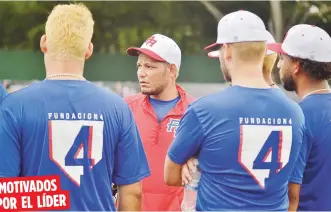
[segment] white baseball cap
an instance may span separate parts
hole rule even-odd
[[[178,70],[180,69],[181,61],[181,51],[179,47],[174,40],[164,35],[158,34],[154,34],[145,41],[140,48],[136,47],[132,47],[127,49],[127,54],[131,56],[137,56],[141,53],[145,54],[150,57],[158,61],[162,62],[166,62],[170,64],[174,64]]]
[[[331,62],[331,39],[328,33],[322,29],[318,27],[311,25],[304,24],[300,24],[294,26],[290,28],[285,37],[283,43],[278,43],[268,44],[268,49],[282,54],[286,54],[293,57],[304,59],[308,59],[313,61],[322,62]]]
[[[268,35],[267,44],[271,44],[276,42],[274,38],[271,33],[267,31],[267,37]],[[215,51],[213,51],[208,53],[208,56],[212,58],[218,58],[219,56],[219,50]],[[266,56],[277,53],[278,52],[270,51],[272,50],[267,50],[266,55]]]
[[[206,50],[210,50],[223,44],[228,43],[248,42],[259,41],[268,41],[268,32],[262,19],[252,12],[240,10],[240,11],[233,12],[226,15],[219,21],[217,31],[217,38],[216,43],[210,45],[204,48]],[[208,57],[218,57],[219,51],[208,52]]]

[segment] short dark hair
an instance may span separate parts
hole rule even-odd
[[[331,62],[320,62],[314,61],[307,59],[303,59],[290,56],[289,57],[295,62],[299,62],[299,65],[301,69],[309,75],[309,77],[313,78],[315,80],[319,80],[317,81],[323,80],[327,80],[331,78]]]

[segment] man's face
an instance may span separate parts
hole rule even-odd
[[[137,74],[141,90],[142,93],[146,95],[158,95],[164,91],[171,79],[168,66],[169,64],[163,62],[159,62],[144,54],[140,54],[138,57],[137,66]]]
[[[293,72],[294,72],[296,68],[296,64],[293,62],[291,58],[284,54],[282,54],[280,59],[277,65],[278,68],[280,68],[280,73],[279,71],[281,81],[285,90],[290,91],[296,91],[297,89],[296,83]]]
[[[226,49],[225,45],[222,45],[220,49],[219,59],[220,61],[221,70],[223,74],[224,78],[227,82],[231,83],[232,80],[230,75],[229,70],[226,64],[225,57],[225,47]]]

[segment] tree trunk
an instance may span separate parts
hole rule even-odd
[[[283,27],[284,29],[283,20],[281,6],[281,2],[278,0],[270,0],[270,6],[272,17],[274,29],[273,29],[276,42],[281,42],[283,39]]]
[[[215,18],[217,23],[218,23],[223,16],[222,12],[216,7],[211,3],[205,0],[199,0],[200,3],[204,5],[204,6],[211,15]]]

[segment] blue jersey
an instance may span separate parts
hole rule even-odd
[[[147,161],[133,116],[129,108],[122,98],[87,81],[65,80],[45,80],[8,95],[0,105],[0,177],[56,175],[60,176],[62,190],[70,190],[70,210],[79,211],[115,211],[112,193],[112,183],[119,185],[134,183],[150,175]]]
[[[180,96],[178,96],[178,97],[172,100],[168,101],[163,101],[151,98],[150,99],[150,103],[151,103],[156,114],[159,122],[174,108],[180,99]]]
[[[279,88],[264,89],[250,88],[238,86],[231,86],[221,92],[201,98],[192,104],[186,112],[181,121],[174,140],[168,152],[169,157],[177,164],[183,164],[193,156],[198,157],[200,169],[202,173],[198,189],[197,210],[209,211],[216,210],[288,210],[288,179],[298,157],[302,143],[304,131],[304,117],[301,109],[296,103],[286,97]]]
[[[331,182],[330,178],[331,174],[331,153],[330,155],[331,147],[331,94],[314,94],[305,98],[300,104],[305,116],[305,121],[307,130],[306,149],[305,154],[301,154],[294,172],[290,181],[294,183],[301,183],[301,181],[297,182],[295,178],[300,178],[303,173],[302,185],[300,191],[300,200],[298,210],[319,211],[331,211]]]
[[[1,102],[3,98],[4,100],[4,97],[8,95],[8,93],[6,89],[0,84],[0,102]]]

